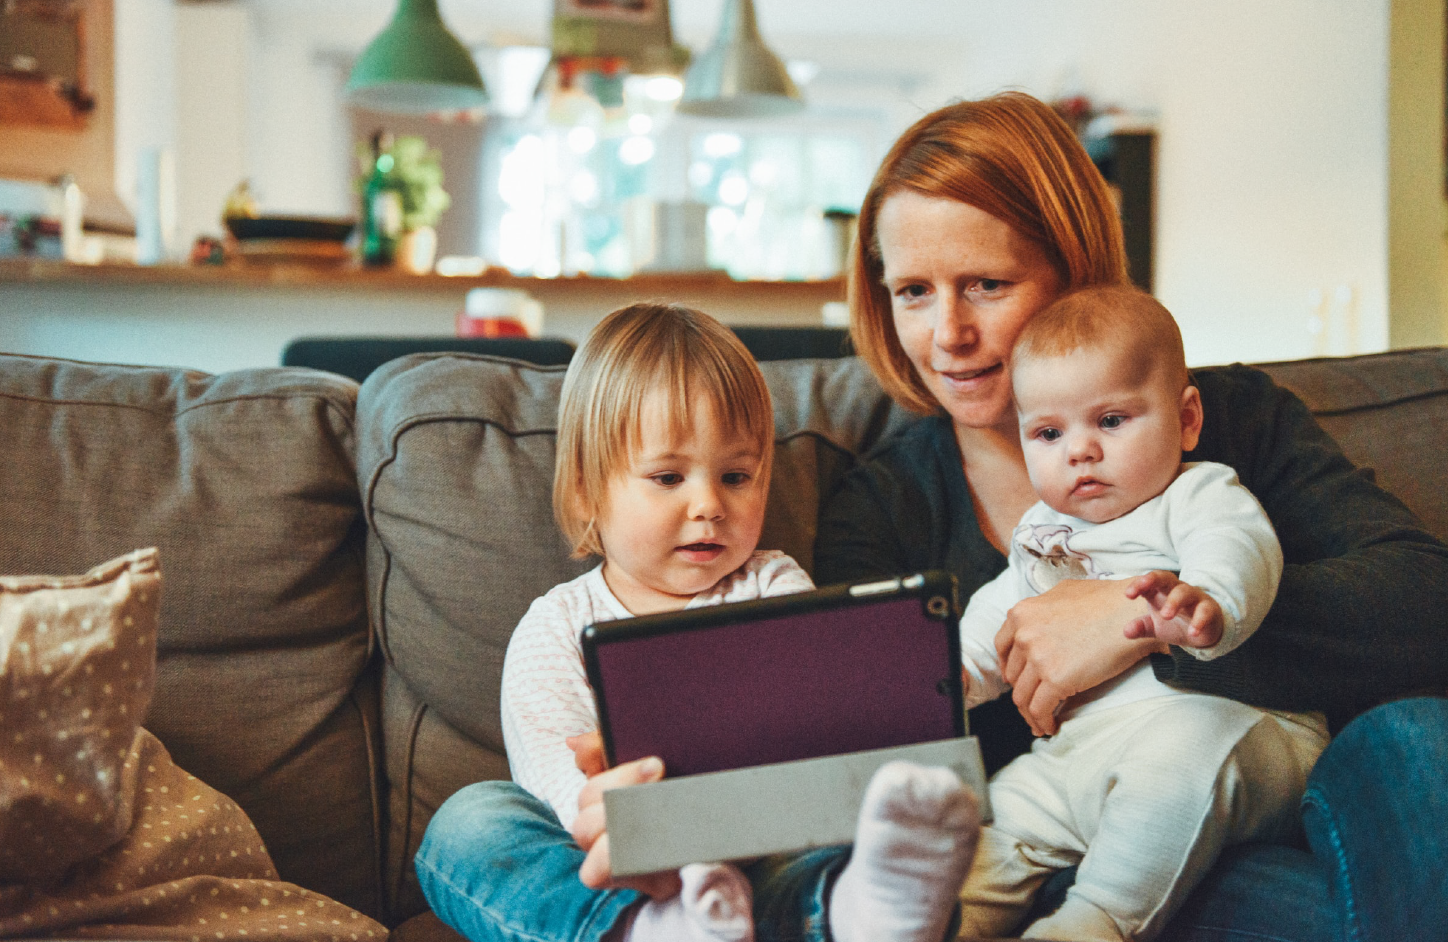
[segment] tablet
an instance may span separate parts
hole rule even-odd
[[[802,593],[594,624],[583,630],[582,645],[610,766],[654,754],[662,758],[669,778],[926,742],[967,735],[961,677],[958,592],[952,574],[929,572],[870,582],[833,586]]]

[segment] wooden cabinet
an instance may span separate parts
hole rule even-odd
[[[0,6],[0,124],[37,127],[82,128],[95,105],[87,77],[85,35],[85,4],[79,0],[8,0]]]

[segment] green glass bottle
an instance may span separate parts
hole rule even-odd
[[[379,130],[371,136],[371,169],[363,185],[362,198],[362,222],[361,259],[364,266],[381,267],[393,264],[398,240],[401,233],[403,207],[399,182],[393,176],[394,159],[391,153],[391,136]]]

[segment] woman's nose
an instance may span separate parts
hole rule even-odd
[[[951,294],[942,292],[940,305],[936,316],[933,343],[942,350],[952,350],[972,345],[976,342],[978,333],[973,312],[964,300]]]

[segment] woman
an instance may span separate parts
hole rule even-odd
[[[816,579],[820,584],[930,567],[948,568],[969,594],[1005,567],[1002,550],[1017,519],[1036,499],[1025,471],[1005,360],[1024,323],[1066,290],[1127,280],[1121,234],[1105,185],[1069,129],[1042,103],[1022,93],[939,109],[906,132],[887,156],[863,204],[850,281],[853,338],[860,353],[895,400],[928,416],[848,477],[822,514],[816,545]],[[1056,709],[1068,696],[1111,679],[1146,655],[1164,682],[1268,707],[1323,711],[1337,726],[1384,699],[1447,686],[1443,646],[1448,630],[1448,549],[1424,532],[1408,511],[1355,470],[1297,400],[1258,371],[1241,367],[1198,374],[1207,423],[1192,458],[1232,464],[1278,527],[1288,564],[1275,605],[1254,638],[1231,656],[1207,662],[1122,635],[1135,607],[1115,581],[1068,582],[1013,609],[997,641],[1014,694],[970,718],[993,770],[1028,747],[1030,733],[1051,734]],[[1416,835],[1382,836],[1344,852],[1326,823],[1361,806],[1339,807],[1325,782],[1394,774],[1423,755],[1358,767],[1360,745],[1329,750],[1309,791],[1309,828],[1335,882],[1325,884],[1310,854],[1279,848],[1239,852],[1207,882],[1171,931],[1189,937],[1194,923],[1243,933],[1270,928],[1275,938],[1339,938],[1341,931],[1327,893],[1338,893],[1348,914],[1375,909],[1361,894],[1360,860],[1343,862],[1342,853],[1389,858]],[[1426,701],[1367,720],[1384,728],[1351,741],[1381,737],[1411,711],[1408,737],[1441,751],[1448,734],[1443,701]],[[1284,901],[1321,917],[1284,936],[1280,909]],[[1375,802],[1420,795],[1421,781],[1378,792]],[[1403,852],[1435,855],[1434,873],[1444,870],[1442,841]],[[1360,924],[1351,931],[1414,933],[1398,924]],[[1444,772],[1431,775],[1439,802],[1448,802]],[[1412,872],[1412,858],[1382,864]],[[1428,892],[1442,900],[1441,875]]]

